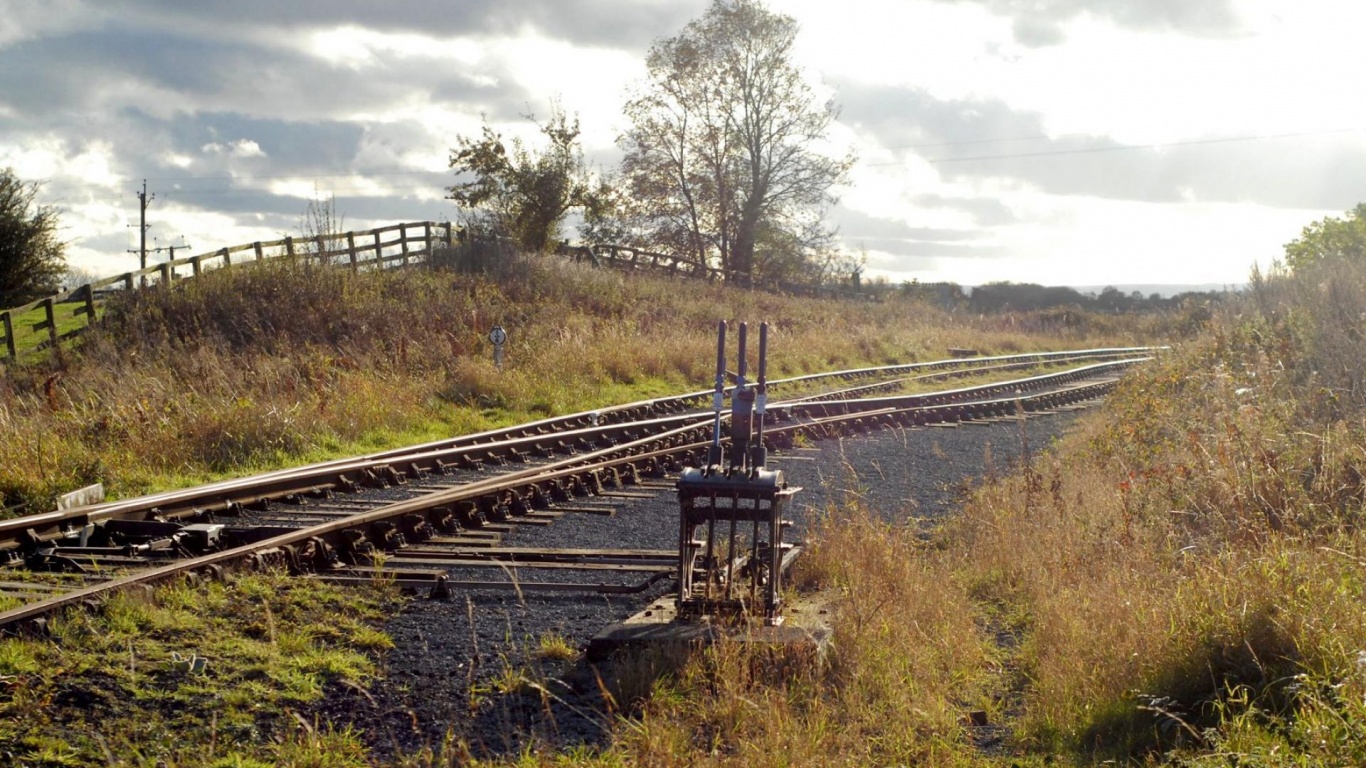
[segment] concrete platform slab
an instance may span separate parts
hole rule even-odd
[[[797,596],[784,604],[781,613],[782,623],[776,626],[766,626],[759,622],[736,624],[714,621],[683,621],[679,619],[673,596],[659,598],[637,614],[605,628],[592,638],[587,649],[588,661],[598,661],[606,659],[619,652],[638,651],[657,646],[706,645],[722,640],[786,649],[805,649],[821,657],[833,636],[834,595],[826,593]]]

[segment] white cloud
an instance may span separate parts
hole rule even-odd
[[[1253,261],[1267,262],[1308,222],[1366,199],[1357,184],[1366,159],[1366,74],[1359,51],[1366,6],[1326,0],[1018,2],[1001,0],[768,0],[802,24],[797,55],[812,76],[845,88],[849,103],[832,145],[854,145],[862,158],[842,196],[848,247],[867,241],[874,273],[974,283],[994,279],[1101,284],[1115,282],[1241,282]],[[552,98],[580,117],[589,161],[614,157],[626,89],[645,75],[642,53],[652,39],[676,34],[686,13],[701,14],[707,2],[562,0],[512,8],[483,0],[451,6],[455,18],[426,19],[430,6],[378,10],[366,3],[247,3],[255,12],[134,0],[117,15],[90,1],[56,0],[46,3],[11,2],[0,22],[0,162],[25,178],[46,179],[45,199],[60,204],[79,261],[124,263],[133,184],[151,176],[159,236],[184,237],[199,250],[281,236],[318,193],[352,197],[346,223],[361,227],[438,212],[454,137],[478,135],[482,111],[504,135],[540,140],[520,111],[546,118]],[[1024,162],[936,163],[936,157],[1061,151],[1291,133],[1309,136],[1112,154],[1044,154]],[[1023,143],[1021,133],[1048,135]]]
[[[248,158],[267,157],[265,153],[256,141],[249,139],[238,139],[227,143],[213,142],[203,145],[201,151],[209,155],[220,155],[240,159]]]

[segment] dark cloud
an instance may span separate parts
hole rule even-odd
[[[1216,138],[1158,147],[1132,147],[1105,136],[1048,137],[1042,115],[1015,110],[1001,100],[940,100],[919,89],[844,84],[839,88],[844,120],[904,156],[920,158],[932,164],[945,180],[1011,179],[1051,194],[1088,196],[1159,203],[1186,202],[1251,202],[1282,208],[1346,209],[1361,198],[1361,178],[1366,177],[1366,152],[1344,151],[1340,135],[1234,140]],[[1009,213],[985,199],[983,212]]]
[[[995,198],[984,197],[978,198],[952,197],[928,193],[914,196],[913,203],[922,208],[960,211],[969,215],[978,225],[986,227],[1006,225],[1017,222],[1018,218],[1012,210]]]
[[[1011,256],[1011,250],[1000,246],[959,243],[947,243],[904,241],[886,241],[875,244],[867,243],[869,250],[876,250],[900,257],[944,259],[999,259]],[[896,263],[900,265],[904,263],[899,259]]]
[[[461,68],[434,66],[428,59],[398,57],[359,76],[353,71],[291,49],[256,44],[252,39],[201,40],[160,31],[118,25],[44,40],[29,40],[0,49],[0,101],[16,113],[61,119],[106,107],[109,101],[122,97],[147,99],[139,108],[152,112],[209,110],[309,120],[334,115],[381,112],[424,95],[432,102],[470,105],[496,119],[516,118],[532,95],[519,90],[508,73],[500,70],[473,72]]]
[[[1066,38],[1061,25],[1083,15],[1108,20],[1123,27],[1147,31],[1172,32],[1198,36],[1221,37],[1241,34],[1243,26],[1231,0],[938,0],[942,2],[979,4],[995,14],[1013,18],[1015,39],[1024,46],[1037,47],[1060,44]]]
[[[320,195],[335,192],[371,220],[385,214],[404,220],[450,210],[450,204],[424,200],[450,183],[444,157],[436,158],[428,172],[411,172],[411,151],[431,156],[433,145],[449,144],[440,127],[394,118],[398,104],[443,103],[497,120],[518,119],[531,99],[508,73],[487,65],[482,71],[432,66],[430,59],[395,57],[359,75],[348,69],[269,42],[289,30],[263,27],[263,34],[197,36],[189,24],[181,31],[166,23],[140,25],[134,2],[117,18],[0,45],[0,134],[9,148],[50,147],[71,158],[94,146],[109,157],[112,174],[125,179],[147,179],[161,206],[223,213],[248,226],[294,226],[308,201],[267,191],[278,179],[314,179]],[[88,202],[131,202],[130,190],[91,192],[85,179],[55,178],[45,187],[45,198],[69,207]],[[393,190],[392,198],[348,197],[352,174]],[[353,118],[356,113],[386,115],[382,122]],[[85,237],[86,248],[105,238]]]
[[[347,25],[385,32],[455,37],[515,34],[530,28],[547,37],[572,41],[576,44],[614,47],[644,51],[657,37],[671,35],[706,9],[708,1],[623,3],[618,0],[456,0],[405,0],[399,3],[368,0],[236,0],[230,3],[187,3],[182,0],[126,0],[119,5],[122,14],[164,26],[213,30],[250,30],[255,34],[288,34]]]
[[[969,240],[981,236],[978,231],[914,226],[902,220],[880,218],[840,206],[833,211],[831,217],[840,228],[841,235],[848,241],[870,242],[875,241],[906,241],[939,242]]]

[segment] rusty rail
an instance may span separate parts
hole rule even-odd
[[[358,542],[376,542],[380,548],[402,546],[403,538],[393,539],[388,533],[399,526],[411,541],[420,541],[434,530],[450,529],[456,520],[479,520],[483,514],[506,518],[577,496],[596,495],[613,486],[628,485],[704,460],[710,437],[706,418],[678,416],[658,421],[673,424],[653,434],[564,458],[543,467],[533,467],[455,487],[317,525],[275,535],[253,543],[113,579],[0,613],[0,629],[15,629],[61,608],[99,598],[131,585],[152,583],[187,573],[215,573],[232,564],[276,562],[300,571],[317,571],[341,578],[353,578],[365,563],[368,549],[357,547]],[[776,447],[791,445],[798,433],[818,437],[861,432],[883,427],[957,422],[1017,415],[1099,396],[1108,390],[1118,372],[1146,357],[1087,366],[1076,370],[944,392],[871,399],[777,404],[771,410],[780,422],[765,434]],[[114,508],[66,515],[65,525],[54,518],[47,521],[68,537],[118,513]],[[23,547],[38,544],[34,529],[16,523],[8,531]],[[350,566],[335,570],[317,565],[334,560],[319,555],[326,552],[346,554]],[[1075,381],[1099,375],[1108,376],[1105,382],[1076,385]],[[444,590],[450,585],[432,575],[431,586]],[[408,470],[417,475],[420,471],[416,464]],[[623,431],[637,425],[618,425]]]

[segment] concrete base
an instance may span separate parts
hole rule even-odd
[[[719,639],[784,649],[803,650],[822,656],[833,635],[833,595],[824,593],[797,597],[783,606],[780,613],[781,623],[777,626],[766,626],[762,622],[738,623],[705,620],[684,622],[678,618],[673,595],[658,599],[641,612],[601,630],[589,643],[587,655],[589,661],[601,661],[620,651],[638,651],[653,647],[701,646],[715,642]]]

